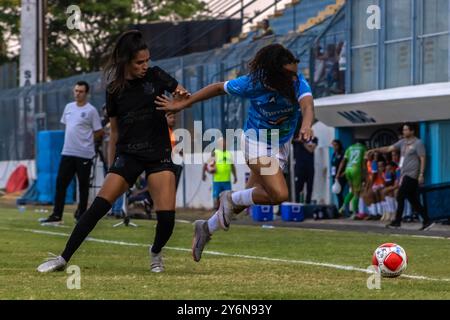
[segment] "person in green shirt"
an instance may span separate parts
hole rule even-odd
[[[356,214],[358,210],[358,203],[362,185],[363,177],[363,173],[365,168],[364,163],[364,158],[367,151],[366,147],[362,141],[358,141],[347,149],[345,153],[344,158],[341,162],[336,177],[339,177],[342,171],[345,167],[345,176],[348,182],[350,187],[350,191],[345,198],[343,206],[339,209],[339,213],[342,214],[346,206],[350,203],[352,204],[350,211]]]
[[[217,142],[218,147],[211,152],[211,156],[205,164],[204,163],[202,174],[202,180],[205,181],[206,179],[206,172],[208,171],[213,174],[213,191],[214,207],[216,211],[219,206],[219,196],[222,191],[230,190],[232,189],[231,180],[231,173],[234,179],[233,183],[237,182],[236,170],[234,165],[232,156],[230,151],[226,150],[226,142],[221,137]]]

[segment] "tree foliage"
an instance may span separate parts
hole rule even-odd
[[[67,27],[67,23],[69,15],[66,11],[69,6],[73,4],[73,0],[48,0],[48,54],[49,76],[53,79],[70,76],[77,73],[97,71],[101,69],[107,55],[111,50],[118,35],[133,25],[169,19],[186,19],[192,17],[204,8],[204,4],[197,0],[119,0],[97,1],[89,0],[76,2],[81,11],[80,30],[75,29],[71,30]]]
[[[20,32],[19,28],[20,22],[20,12],[19,8],[20,0],[1,0],[0,3],[0,65],[6,62],[17,59],[17,54],[13,55],[15,54],[8,52],[8,45],[18,39]]]
[[[177,20],[189,19],[204,11],[205,4],[199,0],[82,0],[78,1],[68,0],[39,0],[47,2],[47,12],[46,19],[48,39],[47,43],[48,65],[48,74],[51,79],[56,79],[71,76],[75,74],[100,70],[106,56],[110,51],[118,35],[134,25],[158,21]],[[0,0],[0,63],[17,58],[18,53],[14,56],[7,56],[7,48],[13,38],[19,39],[20,33],[20,0]],[[70,5],[78,5],[81,14],[80,29],[71,29],[67,26],[73,12],[66,12]]]

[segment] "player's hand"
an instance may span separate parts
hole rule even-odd
[[[187,90],[183,90],[177,89],[172,93],[173,99],[177,101],[181,101],[189,98],[191,95]]]
[[[182,110],[188,106],[183,103],[185,99],[181,100],[175,99],[171,99],[165,95],[161,95],[163,96],[158,96],[154,102],[159,106],[155,109],[165,111],[171,113],[176,113]]]
[[[204,173],[202,176],[202,181],[205,181],[206,180],[206,176]]]
[[[419,185],[423,185],[424,183],[424,176],[423,175],[419,175],[418,181],[419,183]]]
[[[311,127],[303,126],[302,124],[302,126],[299,133],[298,138],[299,140],[304,142],[308,142],[312,139],[314,135],[313,131]]]
[[[237,183],[237,179],[238,178],[234,177],[234,182],[232,183],[236,184]]]

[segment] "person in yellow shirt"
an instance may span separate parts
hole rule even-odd
[[[202,175],[202,180],[205,181],[206,179],[206,172],[212,173],[213,177],[213,190],[214,208],[217,210],[219,206],[219,196],[221,192],[232,189],[231,180],[231,173],[234,179],[233,183],[237,182],[236,170],[233,161],[232,155],[230,151],[226,150],[226,141],[220,138],[217,143],[217,148],[211,152],[211,156],[208,160],[203,166]]]

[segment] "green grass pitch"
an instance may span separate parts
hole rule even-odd
[[[64,271],[50,274],[39,274],[35,268],[47,257],[47,252],[60,253],[74,225],[71,214],[65,214],[65,227],[42,227],[36,220],[43,215],[29,208],[22,214],[16,209],[0,209],[0,299],[450,299],[450,240],[369,233],[315,230],[292,228],[279,228],[267,229],[256,226],[233,225],[229,231],[215,233],[200,263],[193,262],[190,251],[193,227],[190,223],[177,222],[174,233],[164,252],[166,272],[155,275],[149,271],[148,246],[154,237],[155,221],[137,220],[138,228],[127,227],[112,228],[116,220],[103,219],[90,235],[95,241],[86,241],[76,253],[68,265],[79,265],[81,273],[80,289],[67,289],[67,280],[71,275]],[[385,242],[395,242],[404,247],[409,256],[409,265],[404,275],[427,277],[423,279],[403,277],[381,280],[381,289],[368,290],[366,281],[370,275],[361,271],[370,265],[372,254],[376,247]],[[350,266],[357,269],[343,270],[342,266]]]

